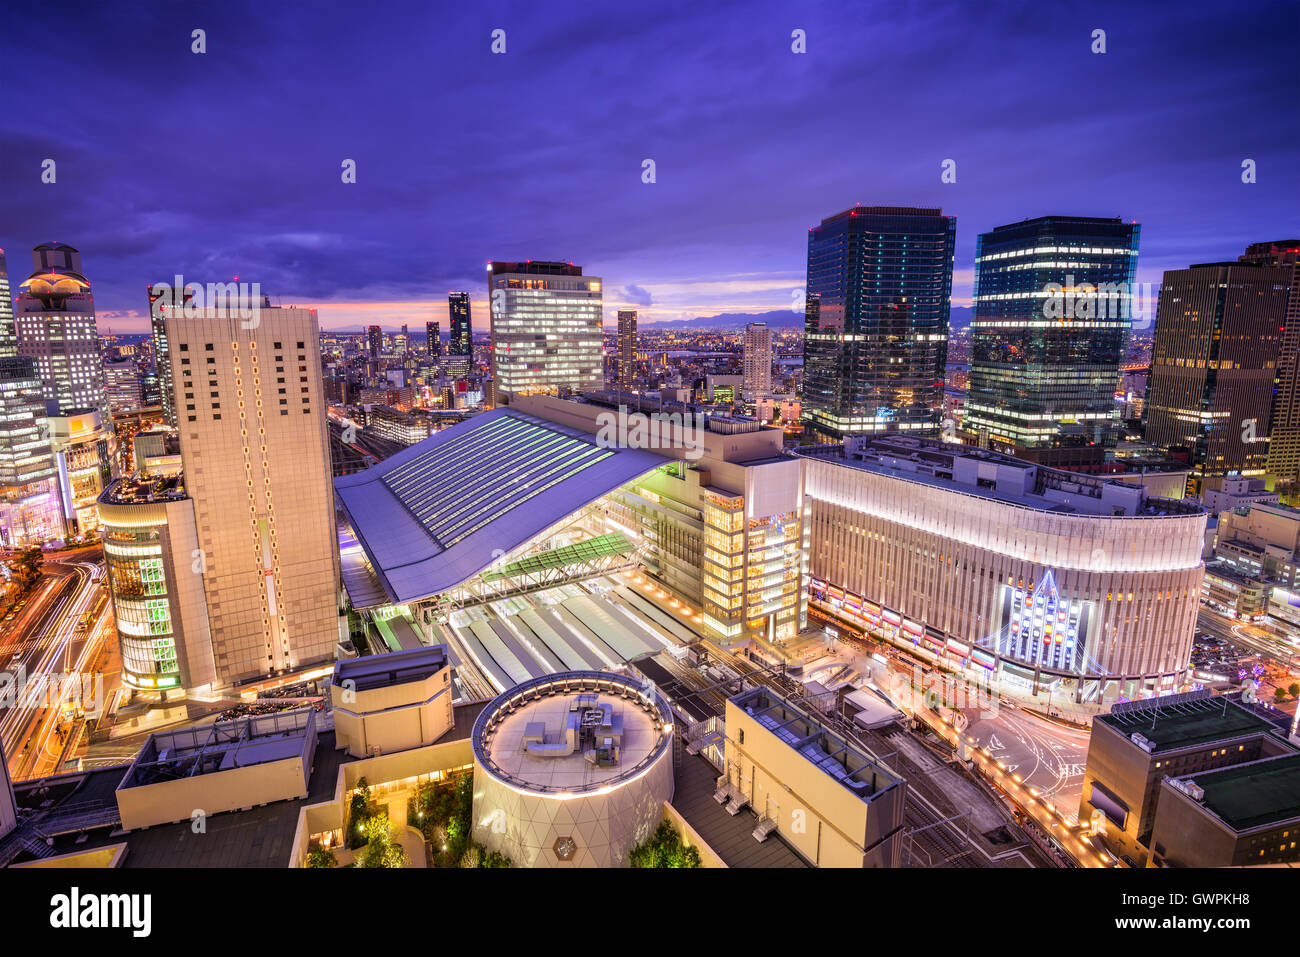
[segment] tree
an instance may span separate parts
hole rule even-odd
[[[393,840],[394,832],[385,816],[375,815],[366,821],[365,830],[368,840],[365,853],[356,866],[366,868],[401,868],[407,865],[408,857],[403,847]]]
[[[309,851],[305,866],[309,868],[332,868],[338,866],[337,858],[333,852],[314,844]]]
[[[368,784],[366,777],[361,777],[358,781],[350,800],[349,827],[347,838],[347,846],[354,849],[365,843],[366,826],[367,822],[375,813],[376,809],[372,806]]]
[[[1288,693],[1293,697],[1300,697],[1300,683],[1292,682],[1287,689]]]
[[[1287,690],[1280,687],[1275,688],[1275,700],[1280,701],[1284,700],[1287,696]]]

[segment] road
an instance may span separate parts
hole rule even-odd
[[[1088,731],[1066,727],[1026,711],[1003,706],[993,710],[968,709],[962,712],[968,720],[966,732],[996,760],[1002,761],[1009,773],[1019,774],[1027,785],[1035,788],[1071,823],[1075,823],[1081,796],[1089,737]]]
[[[75,715],[65,716],[62,702],[70,697],[87,709],[95,708],[108,690],[98,663],[111,640],[112,620],[98,548],[47,554],[41,580],[21,614],[0,631],[0,668],[16,675],[7,687],[0,713],[0,736],[13,778],[20,779],[57,772],[80,728]]]

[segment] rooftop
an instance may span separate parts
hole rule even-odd
[[[1168,696],[1177,700],[1163,703],[1157,698],[1131,704],[1144,706],[1100,715],[1094,718],[1127,738],[1138,734],[1151,744],[1150,753],[1155,754],[1253,734],[1263,734],[1274,728],[1273,723],[1247,710],[1225,696],[1206,695],[1186,701],[1185,696]]]
[[[531,680],[504,693],[483,710],[474,728],[473,741],[475,756],[487,772],[515,788],[560,795],[608,788],[637,777],[667,751],[671,743],[672,713],[661,693],[647,690],[634,679],[606,672],[564,672]]]
[[[265,715],[245,717],[194,727],[154,733],[149,737],[119,785],[121,790],[206,774],[286,760],[299,756],[305,757],[315,741],[315,712],[312,707]]]
[[[349,574],[344,577],[355,606],[374,605],[372,582],[380,587],[389,603],[403,603],[431,597],[464,582],[553,525],[616,488],[667,463],[666,457],[638,449],[600,446],[596,436],[508,408],[493,410],[452,426],[366,470],[334,480],[338,499],[367,561],[369,574],[353,576],[365,594],[353,595]]]
[[[748,715],[811,763],[864,801],[869,801],[882,792],[901,783],[899,778],[884,770],[872,757],[837,734],[828,730],[812,717],[763,686],[742,693],[730,699],[731,704]]]
[[[126,841],[129,849],[123,867],[260,867],[283,868],[288,865],[301,807],[334,799],[340,765],[355,760],[337,747],[332,730],[318,736],[306,797],[209,816],[205,832],[195,834],[190,821],[160,825],[113,836],[119,825],[115,790],[131,766],[122,765],[17,783],[14,788],[20,807],[28,808],[16,831],[0,841],[0,866],[32,855],[29,848],[39,848],[42,856],[79,849],[91,849]],[[473,702],[454,706],[454,726],[438,743],[468,738],[484,703]],[[78,842],[81,834],[90,836],[84,844]]]
[[[149,504],[187,499],[183,476],[176,476],[144,478],[136,477],[119,479],[111,484],[101,493],[99,500],[100,504],[122,505]]]
[[[1300,753],[1265,759],[1180,779],[1184,781],[1192,780],[1205,792],[1199,803],[1234,830],[1243,831],[1300,818]]]
[[[1142,486],[1098,476],[1053,469],[993,451],[907,435],[887,434],[855,437],[841,444],[800,447],[795,453],[814,460],[831,460],[838,464],[905,481],[1033,509],[1063,514],[1136,517],[1201,514],[1205,510],[1193,502],[1149,497]]]
[[[437,645],[337,661],[334,668],[332,684],[342,686],[345,681],[353,682],[352,689],[359,692],[424,680],[448,666],[448,660],[445,646]]]

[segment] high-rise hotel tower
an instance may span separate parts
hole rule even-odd
[[[64,243],[41,244],[33,249],[34,271],[20,286],[14,302],[17,354],[30,356],[43,383],[47,401],[54,403],[59,411],[92,409],[99,412],[104,422],[109,420],[109,412],[102,371],[93,298],[89,281],[82,274],[81,256],[78,250]]]
[[[203,575],[218,685],[331,659],[338,639],[338,551],[318,342],[319,324],[314,309],[273,307],[264,300],[250,318],[246,307],[203,308],[196,317],[172,309],[167,322],[186,493],[192,499],[198,542],[194,568]]]

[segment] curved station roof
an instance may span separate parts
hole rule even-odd
[[[601,446],[593,435],[507,408],[489,411],[441,431],[365,471],[335,479],[336,495],[389,603],[415,602],[458,586],[548,528],[620,486],[671,461],[664,456],[644,450]]]

